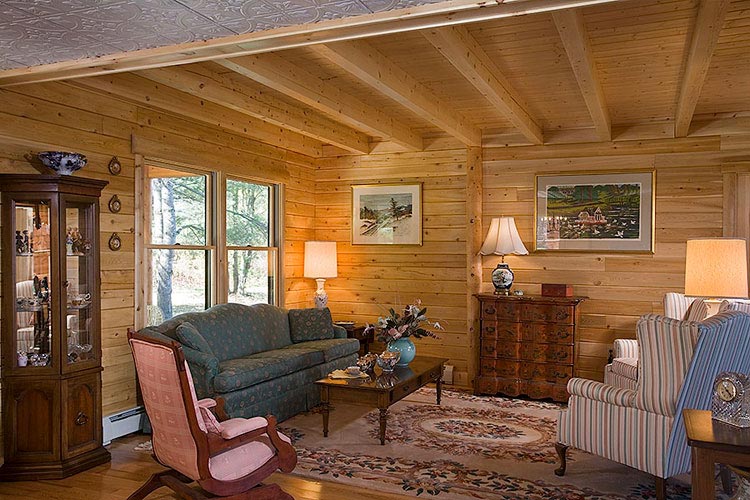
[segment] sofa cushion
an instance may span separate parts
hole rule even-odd
[[[184,322],[177,327],[176,331],[178,340],[182,343],[193,349],[206,354],[213,355],[211,348],[203,336],[191,322]]]
[[[356,339],[325,339],[305,342],[300,344],[293,344],[285,347],[281,350],[297,351],[295,350],[308,350],[310,349],[322,352],[325,361],[328,362],[348,355],[357,353],[359,349],[359,341]]]
[[[333,323],[329,308],[318,309],[314,307],[309,309],[290,309],[288,313],[291,338],[293,343],[329,339],[334,339]]]
[[[219,393],[226,393],[255,385],[259,383],[293,373],[311,366],[323,363],[324,359],[324,353],[318,350],[301,348],[294,350],[278,349],[236,359],[221,362],[219,366],[220,371],[213,379],[214,390]]]

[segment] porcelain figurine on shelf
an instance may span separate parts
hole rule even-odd
[[[24,248],[23,237],[20,230],[18,230],[14,233],[16,233],[15,238],[15,242],[16,252],[19,256],[20,255],[24,253]]]

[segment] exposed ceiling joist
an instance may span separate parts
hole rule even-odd
[[[250,89],[244,89],[228,78],[202,67],[199,72],[190,67],[183,68],[158,68],[141,71],[137,73],[148,79],[247,115],[325,142],[330,143],[347,150],[365,154],[369,152],[369,138],[364,134],[324,116],[313,114],[306,109],[261,93],[255,93]]]
[[[249,56],[216,62],[229,69],[269,87],[333,117],[340,122],[373,135],[391,140],[408,150],[421,150],[423,146],[422,138],[403,123],[353,96],[342,91],[330,83],[288,62],[284,58],[274,54],[260,56]]]
[[[484,0],[454,0],[415,7],[297,26],[286,27],[203,41],[109,55],[0,72],[0,87],[28,83],[76,78],[192,63],[216,59],[268,52],[290,48],[443,26],[476,22],[567,8],[615,2],[624,0],[521,0],[491,4]]]
[[[282,129],[277,126],[227,108],[160,84],[134,74],[126,73],[80,79],[68,83],[72,86],[109,93],[118,97],[173,114],[187,117],[193,120],[215,126],[282,148],[318,158],[323,154],[321,142],[287,129]]]
[[[692,119],[709,67],[710,62],[730,4],[730,0],[702,0],[699,5],[695,23],[693,27],[689,50],[685,65],[675,117],[675,137],[685,137],[688,133]]]
[[[460,113],[438,97],[430,90],[391,61],[366,41],[348,42],[314,46],[316,52],[344,69],[366,84],[409,109],[417,115],[455,137],[468,146],[481,146],[481,130],[469,123]]]
[[[530,115],[518,94],[513,88],[491,59],[471,35],[465,27],[444,27],[421,32],[444,56],[452,64],[483,94],[498,111],[508,118],[515,127],[519,129],[526,138],[534,144],[543,144],[543,133],[541,128]]]
[[[552,12],[552,16],[561,38],[580,89],[594,124],[599,140],[610,141],[612,137],[610,118],[601,84],[596,71],[588,35],[584,23],[582,14],[579,9],[569,9]]]

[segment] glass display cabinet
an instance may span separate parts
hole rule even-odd
[[[0,175],[2,214],[2,402],[4,463],[0,470],[0,480],[22,480],[64,477],[109,460],[109,454],[102,445],[101,386],[101,341],[99,249],[99,195],[108,182],[69,176],[25,175]]]

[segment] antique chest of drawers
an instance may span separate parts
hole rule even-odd
[[[533,398],[551,398],[557,401],[567,401],[568,395],[566,386],[574,371],[579,305],[585,298],[581,297],[505,296],[488,294],[477,294],[481,307],[479,350],[479,373],[475,381],[475,394],[502,394],[510,396],[526,395]]]

